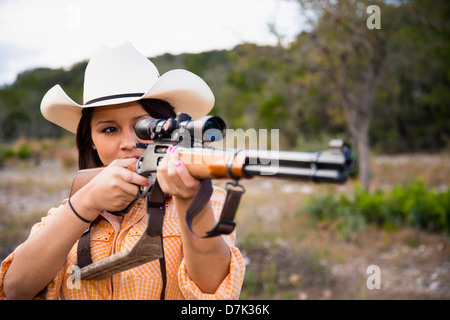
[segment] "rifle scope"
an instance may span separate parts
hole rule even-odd
[[[205,116],[195,120],[191,120],[191,116],[185,113],[178,113],[175,119],[171,118],[167,119],[143,119],[138,121],[135,126],[136,135],[143,140],[148,140],[159,141],[163,140],[178,141],[185,138],[187,132],[190,136],[191,141],[198,140],[196,141],[208,142],[219,141],[225,136],[226,128],[226,124],[220,117],[214,116]]]

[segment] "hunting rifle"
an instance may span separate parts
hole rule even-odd
[[[175,119],[141,119],[135,126],[136,135],[143,140],[153,140],[150,144],[137,143],[137,147],[146,149],[133,167],[127,168],[149,178],[150,183],[148,187],[140,187],[135,200],[120,212],[110,212],[117,215],[127,214],[137,199],[147,197],[147,211],[150,215],[147,229],[132,249],[123,250],[100,261],[93,263],[90,259],[89,237],[83,240],[83,235],[78,244],[78,263],[80,275],[82,280],[101,279],[162,257],[162,226],[164,215],[164,196],[158,184],[156,175],[158,164],[171,146],[177,150],[180,159],[186,166],[192,176],[202,181],[201,188],[188,210],[186,217],[189,229],[194,233],[191,227],[192,220],[208,200],[212,192],[211,179],[228,179],[233,181],[226,184],[227,196],[221,216],[214,228],[202,237],[208,237],[231,233],[235,228],[234,217],[241,196],[245,191],[244,187],[238,184],[239,179],[248,179],[258,176],[269,178],[281,178],[295,180],[307,180],[319,183],[345,183],[347,179],[347,172],[352,166],[352,162],[349,145],[340,140],[331,140],[328,150],[320,152],[298,152],[213,148],[204,144],[224,139],[226,128],[225,122],[218,116],[205,116],[197,120],[192,120],[189,114],[178,113]],[[104,168],[100,168],[79,170],[73,182],[70,197],[87,183]],[[88,262],[79,262],[89,255]]]

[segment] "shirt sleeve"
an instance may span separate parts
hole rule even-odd
[[[63,268],[62,268],[53,279],[41,292],[36,295],[35,299],[39,300],[40,299],[51,300],[58,299],[63,277]],[[14,259],[17,251],[20,250],[20,244],[11,254],[2,261],[0,268],[0,300],[5,300],[7,299],[4,293],[3,286],[4,279],[5,275]],[[50,209],[47,216],[43,217],[40,222],[35,224],[32,228],[29,237],[31,237],[43,227],[47,224],[50,219],[57,214],[59,208],[64,205],[66,201],[64,201],[59,207]]]
[[[179,287],[184,297],[190,300],[237,300],[239,297],[244,278],[245,270],[245,266],[241,252],[235,245],[235,238],[236,234],[234,230],[230,235],[222,236],[230,249],[230,265],[229,272],[214,294],[207,294],[202,292],[190,278],[186,270],[185,260],[183,259],[180,266],[178,274]],[[214,191],[211,200],[213,210],[216,220],[219,218],[225,201],[226,193],[223,189],[214,186]]]

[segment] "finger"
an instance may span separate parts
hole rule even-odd
[[[179,155],[177,151],[173,148],[169,148],[167,160],[167,174],[170,178],[179,180],[177,176],[177,173],[175,169],[175,164],[178,160],[179,159]]]
[[[118,175],[124,182],[136,185],[143,186],[147,186],[149,180],[145,177],[138,174],[131,170],[130,171],[130,166],[132,169],[132,165],[136,163],[137,160],[133,158],[129,158],[125,159],[116,159],[107,167],[111,167],[112,171],[117,173]]]
[[[124,184],[121,191],[125,196],[126,200],[130,201],[130,200],[134,199],[137,195],[139,190],[139,188],[137,185],[133,184]]]
[[[121,169],[121,176],[124,182],[125,182],[129,184],[141,186],[146,186],[150,183],[149,182],[148,178],[147,178],[129,170],[125,169]]]
[[[125,194],[127,196],[131,195],[135,196],[137,193],[137,188],[140,186],[146,186],[148,183],[148,179],[126,169],[116,166],[118,167],[111,167],[108,174],[104,177],[102,184],[108,187],[110,193],[111,191],[115,197],[119,197],[121,194]]]
[[[112,163],[108,166],[119,166],[125,168],[126,168],[136,163],[137,159],[133,158],[127,158],[125,159],[117,159],[111,162]]]
[[[190,173],[187,167],[184,163],[179,160],[179,153],[174,149],[169,150],[170,156],[168,161],[169,163],[168,167],[171,172],[170,173],[180,181],[183,187],[192,188],[196,187],[199,183],[198,180],[193,177]]]
[[[157,175],[160,186],[164,193],[168,194],[172,194],[172,195],[177,193],[179,188],[183,188],[182,184],[179,178],[175,169],[175,163],[178,158],[178,154],[173,147],[169,147],[169,148],[166,154],[159,164],[158,163]]]
[[[180,180],[186,188],[192,189],[198,186],[200,182],[195,178],[191,175],[186,165],[182,162],[178,160],[176,160],[174,168],[175,166],[176,173]]]

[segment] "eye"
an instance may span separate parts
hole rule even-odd
[[[112,134],[118,131],[119,130],[115,127],[109,127],[102,129],[102,131],[100,132],[107,134]]]

